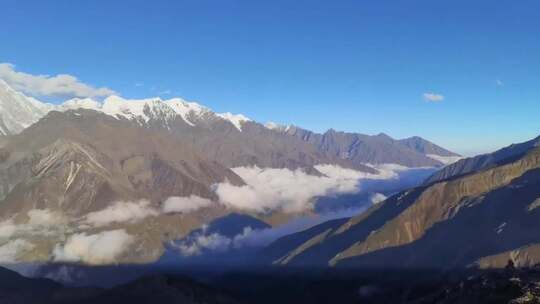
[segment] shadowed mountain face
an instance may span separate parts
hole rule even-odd
[[[335,265],[339,267],[406,268],[424,267],[445,268],[464,267],[473,264],[482,267],[504,267],[510,258],[516,265],[529,266],[540,262],[538,229],[539,217],[538,209],[540,194],[540,149],[533,144],[518,156],[514,155],[486,168],[400,193],[373,207],[361,215],[345,220],[340,220],[326,223],[276,241],[264,251],[267,260],[275,264],[300,265]]]
[[[26,278],[16,273],[0,267],[0,303],[21,304],[28,304],[37,303],[41,304],[98,303],[151,303],[214,304],[232,304],[240,302],[224,292],[215,288],[195,281],[187,277],[166,275],[155,275],[141,278],[129,283],[109,289],[86,287],[65,287],[48,279],[34,279]]]
[[[217,218],[206,224],[201,228],[195,229],[181,239],[171,241],[167,244],[165,252],[157,262],[157,265],[165,265],[173,267],[177,267],[180,265],[212,265],[217,267],[224,266],[248,264],[247,258],[253,259],[251,256],[253,249],[241,247],[234,243],[235,238],[245,236],[254,231],[258,231],[271,228],[272,226],[252,216],[236,213],[232,213],[225,216]]]
[[[15,272],[4,268],[0,268],[0,303],[11,303],[15,304],[47,302],[51,297],[52,291],[61,289],[61,285],[50,280],[46,279],[32,279],[24,277]]]
[[[79,303],[171,303],[204,304],[202,303],[229,304],[241,303],[228,295],[214,288],[196,282],[188,278],[161,275],[142,278],[130,283],[106,291],[94,297],[80,301]]]

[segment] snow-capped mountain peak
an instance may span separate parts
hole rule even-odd
[[[19,133],[24,129],[34,123],[42,117],[49,111],[53,109],[54,105],[41,102],[34,98],[25,95],[13,89],[4,81],[0,79],[0,135],[6,135]]]
[[[220,113],[216,114],[217,116],[230,122],[240,131],[242,131],[242,124],[245,122],[251,121],[250,119],[245,116],[241,114],[233,114],[229,112],[225,112],[227,113]]]
[[[111,95],[100,102],[90,98],[76,98],[70,99],[59,105],[48,104],[23,94],[10,87],[5,81],[0,79],[0,135],[16,134],[37,121],[51,110],[63,111],[81,109],[88,109],[102,112],[112,117],[133,120],[143,124],[153,120],[163,121],[169,128],[169,122],[179,117],[190,126],[195,126],[199,124],[205,124],[216,119],[222,119],[229,122],[240,131],[242,131],[242,124],[250,119],[240,114],[223,113],[219,114],[215,113],[208,108],[195,102],[189,102],[181,98],[175,98],[164,100],[158,97],[143,99],[128,99],[115,95]]]
[[[278,124],[274,122],[268,122],[264,125],[267,129],[280,132],[286,132],[289,130],[290,126],[291,125],[284,125]]]
[[[145,112],[145,108],[150,104],[162,100],[158,98],[153,99],[131,100],[125,99],[119,96],[114,95],[107,97],[104,101],[101,109],[104,113],[114,117],[123,117],[127,119],[135,119],[140,118],[147,122],[151,119]]]
[[[175,98],[165,101],[178,115],[180,115],[185,122],[192,126],[195,126],[196,122],[195,120],[200,117],[205,113],[211,113],[210,109],[207,108],[195,102],[189,102],[184,100],[180,98]]]
[[[158,97],[138,100],[136,99],[127,99],[117,96],[110,96],[104,100],[101,111],[108,115],[115,117],[121,117],[132,120],[133,119],[147,123],[151,120],[162,120],[167,122],[174,119],[178,114],[172,106],[167,102]]]

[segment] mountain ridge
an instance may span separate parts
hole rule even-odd
[[[513,155],[500,164],[480,169],[474,172],[423,185],[395,195],[358,216],[326,223],[278,240],[262,252],[267,263],[301,266],[324,266],[377,268],[428,267],[465,267],[472,264],[478,267],[504,267],[509,259],[517,265],[530,266],[540,261],[538,250],[540,240],[535,236],[536,222],[539,215],[536,202],[540,195],[540,148],[529,144],[529,150],[518,158]]]
[[[216,132],[226,133],[231,136],[235,130],[241,133],[246,125],[251,127],[257,134],[261,134],[263,128],[277,134],[285,134],[297,137],[316,146],[317,151],[331,156],[333,162],[339,162],[349,157],[344,154],[354,155],[349,161],[354,167],[369,170],[362,164],[367,163],[376,163],[393,162],[410,167],[421,166],[442,166],[442,162],[429,157],[428,153],[434,153],[442,157],[455,154],[418,137],[412,137],[417,141],[414,145],[409,143],[412,139],[395,140],[387,136],[386,148],[390,151],[398,149],[393,157],[377,157],[383,153],[380,147],[374,147],[382,144],[380,135],[372,136],[355,133],[347,133],[330,130],[323,134],[319,134],[295,127],[280,128],[273,125],[268,126],[257,123],[240,114],[236,115],[229,113],[215,113],[204,106],[178,98],[163,100],[159,98],[151,98],[136,100],[131,100],[116,96],[109,96],[101,103],[89,98],[82,99],[78,98],[68,100],[59,105],[45,104],[15,91],[4,82],[0,86],[5,89],[4,95],[0,94],[0,105],[11,95],[17,95],[19,99],[30,104],[41,104],[24,126],[19,126],[10,131],[5,125],[5,120],[0,120],[3,135],[19,133],[26,127],[33,123],[50,111],[62,111],[82,109],[96,110],[118,119],[129,119],[134,120],[141,124],[161,125],[170,130],[172,121],[181,126],[175,128],[183,130],[196,126]],[[329,140],[340,141],[335,137],[348,137],[346,146],[331,151],[323,142]],[[362,147],[356,147],[360,138],[364,144]],[[180,117],[184,124],[180,123],[176,117]],[[308,139],[304,134],[311,133]],[[401,154],[405,156],[396,157]]]

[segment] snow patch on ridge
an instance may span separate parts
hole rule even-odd
[[[443,156],[432,154],[427,154],[426,156],[433,159],[438,161],[442,163],[446,166],[454,163],[464,158],[460,156]]]
[[[149,122],[150,118],[144,111],[145,107],[148,103],[152,103],[156,101],[162,101],[158,98],[154,99],[132,100],[128,100],[115,95],[107,97],[105,100],[102,107],[102,111],[107,114],[116,117],[124,117],[128,119],[135,119],[140,116],[145,122]]]
[[[245,122],[251,121],[250,119],[245,116],[241,114],[233,114],[229,112],[225,112],[227,113],[221,113],[215,114],[218,116],[230,122],[240,131],[242,131],[242,124]]]
[[[290,128],[292,126],[288,125],[287,126],[272,122],[268,122],[264,125],[267,129],[281,132],[287,132]]]

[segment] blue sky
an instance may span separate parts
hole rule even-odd
[[[166,97],[179,96],[202,103],[219,112],[242,113],[255,120],[295,124],[318,132],[329,128],[372,134],[383,132],[397,138],[419,135],[451,149],[468,155],[488,151],[515,142],[523,141],[540,135],[540,2],[535,0],[478,0],[344,1],[294,0],[257,1],[249,0],[133,1],[5,0],[1,2],[0,35],[0,62],[12,63],[18,71],[33,74],[70,74],[93,86],[111,88],[125,97],[138,98],[160,95]],[[425,101],[424,93],[443,95],[444,99],[437,102]]]

